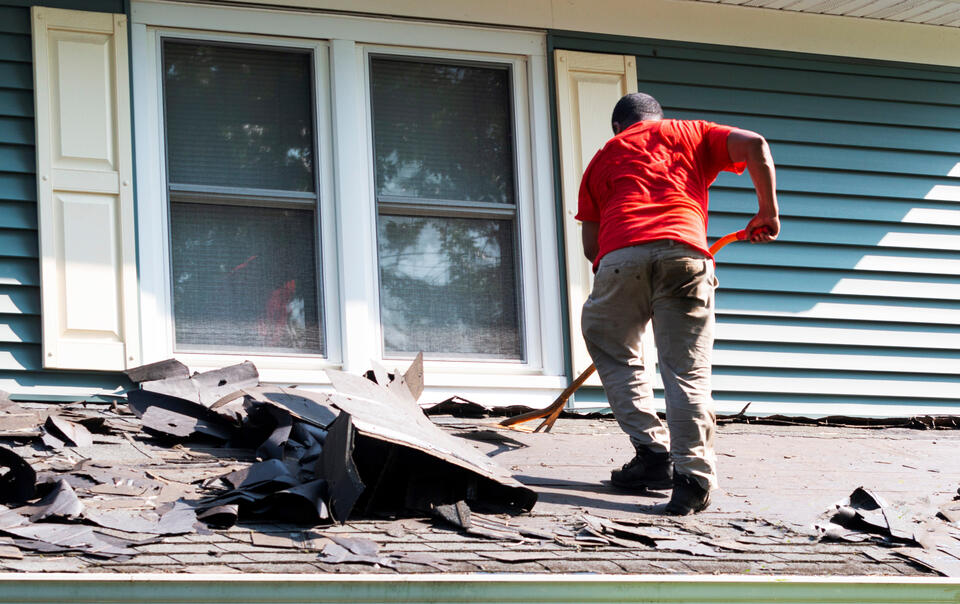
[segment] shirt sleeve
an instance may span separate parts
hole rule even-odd
[[[716,174],[722,171],[728,171],[738,174],[742,174],[746,168],[746,162],[735,162],[731,161],[727,145],[727,139],[729,135],[735,128],[728,126],[707,122],[705,135],[709,158],[709,162]]]
[[[594,167],[600,154],[599,150],[585,170],[581,179],[578,198],[578,209],[575,219],[582,222],[600,222],[600,212],[594,195],[591,190],[592,188],[591,182],[594,174]]]

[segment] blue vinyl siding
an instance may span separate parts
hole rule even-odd
[[[821,415],[844,408],[875,415],[960,412],[960,178],[947,176],[960,172],[960,70],[681,44],[558,33],[550,37],[553,48],[636,55],[639,89],[658,98],[668,117],[709,120],[758,131],[769,139],[776,163],[783,229],[779,242],[765,246],[729,245],[718,257],[718,329],[714,361],[714,396],[722,410],[749,403]],[[750,177],[721,174],[711,191],[710,238],[740,229],[757,210]],[[601,392],[585,393],[583,400],[602,400]]]
[[[68,400],[73,399],[70,389],[113,390],[126,384],[122,375],[44,370],[42,366],[36,189],[34,108],[30,4],[92,10],[123,11],[123,3],[115,1],[75,2],[14,2],[0,0],[0,388],[15,393],[13,398]]]

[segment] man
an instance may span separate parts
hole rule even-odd
[[[759,211],[745,226],[751,243],[774,241],[780,230],[775,185],[775,169],[767,142],[759,134],[713,123],[664,119],[660,104],[650,95],[635,93],[622,97],[611,115],[614,137],[593,157],[582,178],[577,219],[581,221],[584,253],[594,264],[594,288],[582,311],[582,331],[615,417],[636,448],[636,457],[610,475],[613,485],[626,489],[673,489],[665,512],[676,516],[699,512],[709,506],[709,493],[717,484],[713,441],[715,422],[710,386],[714,323],[714,265],[706,241],[708,189],[720,171],[749,172],[757,194]],[[652,385],[645,380],[638,350],[645,325],[651,318],[666,399],[667,421],[666,428],[652,409]]]

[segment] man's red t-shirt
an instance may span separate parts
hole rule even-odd
[[[708,200],[708,189],[721,170],[743,173],[746,164],[732,162],[726,145],[727,137],[734,128],[704,121],[659,120],[638,122],[614,137],[596,154],[584,172],[579,193],[577,220],[600,223],[598,238],[599,250],[594,263],[595,270],[602,256],[614,250],[654,240],[671,239],[688,244],[710,257],[706,239]]]

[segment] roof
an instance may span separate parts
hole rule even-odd
[[[787,11],[852,17],[953,27],[960,27],[960,3],[956,0],[693,0],[699,1]]]
[[[872,429],[723,424],[717,434],[721,486],[710,509],[697,516],[677,519],[660,516],[666,495],[616,492],[605,482],[610,468],[629,458],[629,443],[610,419],[561,419],[551,433],[522,433],[495,428],[490,419],[464,419],[438,415],[435,419],[447,433],[468,439],[540,498],[530,513],[512,516],[476,514],[470,531],[432,518],[364,517],[361,509],[344,525],[312,526],[245,521],[229,528],[160,537],[105,528],[96,529],[127,544],[130,555],[101,557],[82,552],[36,552],[12,543],[0,544],[0,567],[8,572],[77,573],[340,573],[382,574],[477,573],[570,573],[678,575],[721,574],[936,576],[893,552],[898,544],[887,538],[850,531],[853,541],[820,540],[812,526],[832,504],[862,485],[915,518],[951,529],[953,525],[935,517],[939,506],[950,503],[960,483],[960,461],[952,453],[960,442],[960,432],[949,430]],[[188,443],[174,445],[139,432],[138,418],[114,412],[108,407],[75,405],[60,414],[104,418],[117,428],[112,434],[94,434],[92,445],[51,451],[34,440],[1,439],[40,471],[66,475],[81,462],[121,476],[138,475],[160,487],[149,494],[132,497],[123,480],[78,493],[86,506],[104,511],[115,505],[155,508],[175,499],[196,500],[211,479],[254,462],[251,451]],[[338,550],[326,549],[332,542],[343,546]],[[39,404],[33,410],[52,411]]]

